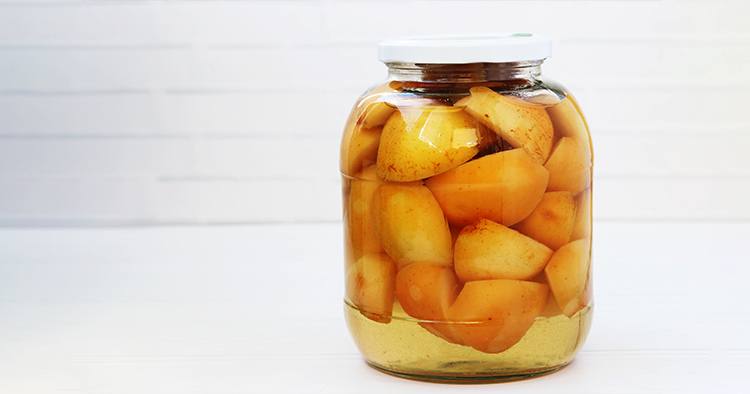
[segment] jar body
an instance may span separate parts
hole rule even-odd
[[[346,296],[345,312],[350,331],[368,363],[389,373],[425,380],[499,380],[525,377],[557,370],[571,361],[585,339],[591,322],[592,146],[587,126],[576,101],[563,87],[534,77],[514,80],[415,82],[391,80],[370,90],[358,100],[348,120],[340,148],[343,189]]]

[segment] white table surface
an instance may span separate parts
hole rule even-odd
[[[558,373],[527,381],[502,384],[459,386],[413,382],[384,375],[365,366],[350,339],[342,317],[341,225],[336,223],[203,227],[175,227],[80,229],[0,229],[0,393],[212,393],[429,393],[452,392],[560,393],[750,393],[750,346],[748,301],[750,223],[626,223],[608,222],[596,224],[594,251],[596,308],[591,336],[573,364]]]

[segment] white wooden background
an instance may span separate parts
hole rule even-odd
[[[534,31],[559,37],[558,49],[544,67],[545,74],[568,85],[580,99],[593,129],[596,152],[597,217],[601,220],[707,220],[742,221],[750,219],[750,119],[747,115],[750,51],[750,3],[743,1],[398,1],[0,0],[0,225],[87,225],[199,223],[338,222],[340,207],[337,149],[343,122],[355,98],[369,85],[385,78],[385,67],[376,61],[375,42],[386,37],[408,34]]]

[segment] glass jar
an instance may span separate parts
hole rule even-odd
[[[562,86],[541,77],[541,66],[549,51],[549,42],[527,33],[493,37],[425,38],[390,41],[380,44],[380,58],[389,68],[389,80],[367,91],[356,103],[345,128],[341,146],[345,246],[346,320],[356,343],[369,365],[391,374],[423,380],[473,381],[518,379],[556,371],[570,362],[584,341],[591,323],[592,147],[587,125],[573,96]]]

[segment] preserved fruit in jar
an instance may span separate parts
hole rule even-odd
[[[592,146],[586,123],[574,97],[560,85],[541,78],[541,64],[547,56],[548,42],[530,35],[402,40],[381,44],[381,59],[389,66],[389,80],[365,93],[353,107],[341,143],[346,271],[345,311],[350,330],[367,363],[388,373],[419,379],[469,381],[514,379],[554,371],[570,362],[586,337],[591,320]]]

